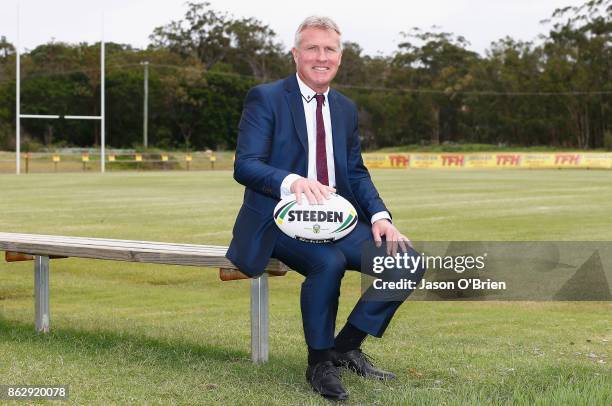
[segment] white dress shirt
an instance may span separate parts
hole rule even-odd
[[[296,73],[298,83],[302,97],[308,138],[308,168],[307,177],[311,179],[317,180],[316,153],[309,153],[316,150],[316,113],[317,103],[315,97],[317,93],[305,84]],[[331,119],[328,98],[329,88],[322,94],[326,97],[322,108],[322,113],[325,131],[326,154],[329,185],[335,188],[336,184],[335,179],[335,171],[333,149]],[[302,177],[296,174],[289,174],[283,181],[281,185],[280,195],[282,199],[292,194],[290,188],[293,182]],[[373,215],[371,221],[373,223],[381,218],[391,219],[388,212],[382,211]]]

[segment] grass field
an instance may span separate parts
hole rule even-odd
[[[304,377],[306,356],[299,313],[299,275],[271,279],[271,352],[269,364],[255,366],[250,362],[248,281],[220,282],[216,270],[74,259],[51,262],[51,335],[37,335],[33,328],[33,264],[0,262],[0,384],[69,384],[71,404],[327,404],[311,391]],[[383,340],[370,339],[363,348],[382,365],[398,373],[399,379],[390,383],[370,382],[345,372],[343,380],[351,395],[349,404],[536,404],[607,405],[612,403],[612,373],[610,351],[612,336],[612,307],[611,303],[531,302],[408,302],[400,309]],[[373,171],[374,178],[400,229],[414,240],[612,240],[612,171],[420,171]],[[0,231],[23,232],[227,245],[243,191],[227,171],[212,172],[133,172],[100,174],[70,174],[0,175]],[[339,325],[344,321],[359,294],[359,276],[351,272],[343,282]]]

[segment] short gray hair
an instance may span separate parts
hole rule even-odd
[[[296,31],[294,41],[294,47],[297,48],[300,43],[301,39],[301,32],[308,28],[317,28],[335,31],[341,37],[341,32],[338,25],[334,22],[331,18],[323,16],[312,15],[308,17],[301,23]],[[340,42],[340,48],[342,48],[341,40]]]

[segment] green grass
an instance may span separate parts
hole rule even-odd
[[[74,259],[64,259],[51,261],[51,334],[41,336],[33,331],[33,276],[31,263],[0,263],[0,384],[70,384],[70,402],[77,404],[327,404],[310,390],[304,378],[306,359],[299,309],[299,275],[271,279],[271,352],[269,364],[254,366],[249,359],[249,281],[219,282],[216,270],[208,269]],[[542,404],[603,405],[612,403],[612,360],[609,356],[612,337],[612,304],[601,302],[572,303],[492,302],[408,302],[400,309],[383,340],[369,339],[364,347],[381,365],[398,373],[399,379],[390,383],[370,382],[347,373],[342,376],[351,396],[350,404]],[[612,240],[612,171],[413,171],[373,171],[373,176],[400,229],[414,240]],[[227,244],[243,191],[232,179],[230,172],[148,172],[144,173],[0,175],[0,231],[218,244]],[[339,326],[346,318],[359,294],[359,276],[350,272],[343,282]]]

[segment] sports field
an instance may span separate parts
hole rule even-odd
[[[71,259],[51,261],[51,335],[37,335],[33,327],[33,263],[0,263],[0,384],[69,384],[71,404],[327,404],[309,388],[304,376],[306,356],[299,313],[299,275],[271,279],[270,363],[254,367],[250,360],[249,281],[219,282],[217,270],[196,268]],[[369,339],[363,349],[374,357],[377,364],[397,372],[400,379],[387,383],[373,382],[345,373],[342,378],[351,395],[348,404],[537,404],[612,405],[612,304],[600,302],[509,302],[505,303],[407,302],[399,311],[383,340]],[[612,171],[553,170],[463,171],[380,171],[372,174],[399,228],[413,240],[612,240]],[[228,171],[211,172],[119,172],[105,174],[70,174],[0,175],[0,232],[24,232],[227,245],[243,191]],[[339,322],[343,322],[359,294],[359,275],[350,273],[343,284]]]

